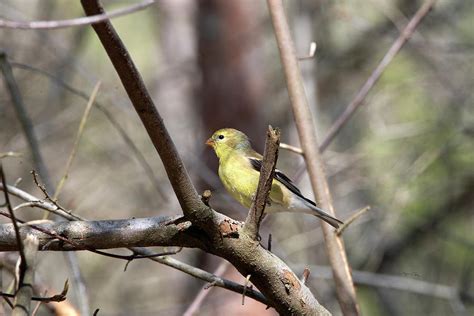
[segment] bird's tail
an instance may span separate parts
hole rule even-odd
[[[336,218],[328,214],[320,208],[312,201],[308,199],[304,199],[304,204],[305,204],[309,207],[311,211],[306,212],[313,215],[314,215],[318,217],[332,226],[339,229],[339,225],[343,224],[343,222]]]

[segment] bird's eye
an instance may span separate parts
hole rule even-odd
[[[218,135],[218,139],[220,140],[224,139],[224,135]]]

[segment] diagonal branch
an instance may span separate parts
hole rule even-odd
[[[46,187],[49,193],[53,191],[53,186],[50,180],[49,174],[40,151],[40,149],[34,129],[33,124],[28,114],[21,94],[13,73],[8,57],[5,52],[0,52],[0,67],[2,71],[6,85],[11,97],[12,103],[19,121],[23,129],[25,136],[30,148],[34,166],[38,171],[40,175],[45,182]]]
[[[95,86],[91,95],[87,103],[86,108],[80,122],[78,130],[73,145],[71,152],[67,161],[64,173],[57,186],[54,192],[53,199],[54,201],[58,198],[63,186],[69,175],[69,172],[73,161],[76,155],[80,140],[82,136],[84,129],[86,123],[95,100],[99,90],[101,83],[102,82],[98,81]]]
[[[260,175],[256,194],[243,228],[243,232],[248,234],[252,239],[257,239],[260,225],[268,199],[269,194],[273,181],[274,172],[278,156],[280,133],[278,129],[273,129],[270,125],[267,134],[262,167],[260,171]]]
[[[353,115],[358,108],[362,105],[364,100],[370,91],[377,82],[384,71],[415,31],[417,27],[426,15],[430,12],[436,1],[437,0],[426,0],[425,2],[415,14],[400,34],[396,41],[392,45],[370,76],[344,111],[331,126],[328,133],[319,147],[321,152],[325,150]]]
[[[56,29],[68,27],[85,25],[92,24],[118,17],[126,15],[142,10],[155,3],[155,0],[147,0],[140,3],[124,8],[113,11],[108,14],[99,14],[92,16],[65,20],[53,21],[30,21],[32,22],[16,21],[6,20],[0,19],[0,28],[29,29]]]
[[[139,164],[143,169],[145,174],[153,185],[163,201],[167,202],[168,198],[165,194],[158,179],[154,175],[154,171],[143,155],[117,119],[115,117],[110,110],[105,107],[105,105],[96,100],[94,104],[97,109],[104,114],[107,119],[115,129],[129,148]],[[86,101],[90,100],[89,97],[85,92],[79,90],[63,81],[59,78],[50,73],[38,68],[28,65],[16,62],[10,62],[11,66],[17,68],[39,74],[46,77],[51,80],[51,82],[59,86]]]
[[[334,215],[332,200],[318,148],[315,127],[306,97],[293,42],[291,36],[282,1],[278,0],[267,0],[271,16],[275,34],[286,79],[293,112],[299,136],[313,189],[320,206],[330,214]],[[327,253],[331,264],[336,285],[336,292],[340,306],[344,315],[358,315],[359,311],[353,282],[342,239],[337,236],[329,225],[321,221],[324,235]]]
[[[142,78],[123,43],[110,22],[109,20],[92,25],[98,36],[117,72],[127,93],[149,136],[162,160],[166,171],[176,195],[185,215],[192,215],[193,211],[203,210],[207,210],[200,200],[174,144],[164,124],[162,117],[158,112],[152,99],[146,88]],[[100,14],[104,14],[104,10],[97,0],[80,0],[85,11],[88,16]]]
[[[19,227],[12,206],[10,202],[9,193],[6,189],[4,192],[5,204],[8,210],[9,216],[11,218],[12,224],[14,241],[16,248],[19,252],[21,260],[19,268],[20,272],[18,283],[19,285],[23,285],[23,279],[26,268],[26,260],[24,246],[21,237]],[[3,168],[3,165],[0,160],[0,174],[2,186],[6,188],[6,180]]]

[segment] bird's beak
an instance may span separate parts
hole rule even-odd
[[[213,139],[211,138],[210,138],[204,143],[207,145],[211,147],[213,147],[215,143]]]

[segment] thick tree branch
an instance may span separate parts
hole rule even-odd
[[[175,217],[162,216],[146,218],[117,220],[87,221],[51,222],[33,225],[44,230],[53,232],[74,242],[74,244],[70,244],[28,226],[28,222],[19,228],[21,236],[27,234],[38,238],[40,250],[47,250],[63,251],[72,250],[103,249],[137,247],[164,246],[202,247],[202,243],[197,239],[185,233],[191,226],[190,222],[183,221]],[[2,224],[0,228],[0,251],[18,251],[14,229],[12,224]]]
[[[333,216],[334,210],[328,184],[324,173],[322,161],[318,149],[315,128],[305,93],[298,62],[283,6],[282,0],[267,0],[280,53],[281,61],[283,66],[296,125],[309,173],[312,187],[320,206]],[[336,285],[336,292],[342,311],[344,315],[359,315],[359,310],[355,290],[342,239],[337,236],[329,225],[321,221],[325,239],[327,252],[331,264]]]
[[[288,266],[275,256],[262,247],[246,234],[238,234],[243,224],[216,212],[214,225],[218,228],[218,232],[211,241],[204,231],[194,231],[190,230],[181,233],[188,238],[188,231],[191,238],[197,238],[196,247],[203,247],[204,250],[224,258],[236,266],[242,275],[252,274],[251,280],[262,292],[268,300],[263,297],[259,292],[247,289],[246,295],[274,307],[283,315],[292,314],[308,314],[325,315],[329,313],[316,300],[307,287],[301,283]],[[172,267],[202,280],[238,293],[242,293],[244,286],[218,277],[212,274],[169,257],[155,257],[150,260]],[[9,193],[27,201],[39,201],[39,199],[12,186],[7,186]],[[10,240],[5,247],[13,246],[11,235],[11,229],[8,225],[0,226],[0,251],[2,247],[1,240]],[[137,254],[145,256],[153,253],[145,248],[131,247],[130,250]],[[57,209],[57,206],[49,202],[41,201],[41,207],[48,209]],[[71,220],[83,220],[78,216],[71,213],[62,213],[65,217]],[[95,223],[84,221],[74,221],[82,228]],[[76,229],[75,235],[81,238],[84,233],[80,229]],[[88,241],[73,239],[75,244],[81,242],[85,245]],[[44,234],[50,240],[55,240],[54,236]],[[131,234],[141,234],[138,232],[127,232],[127,236]],[[120,224],[120,221],[106,221],[101,223],[111,222]],[[68,243],[61,246],[74,248]],[[145,240],[148,236],[144,234],[140,239]],[[253,268],[258,261],[259,269]],[[151,219],[140,219],[137,221],[148,221]],[[140,229],[144,225],[135,225]],[[58,246],[59,241],[53,241]],[[60,225],[55,223],[46,225]],[[75,227],[67,225],[61,227]],[[185,240],[186,244],[191,241]]]
[[[258,235],[260,224],[263,218],[264,211],[266,206],[273,181],[274,172],[278,157],[278,153],[280,134],[279,129],[273,129],[270,125],[267,132],[267,135],[263,160],[257,190],[254,201],[249,211],[244,227],[244,233],[247,233],[252,238],[256,239]]]

